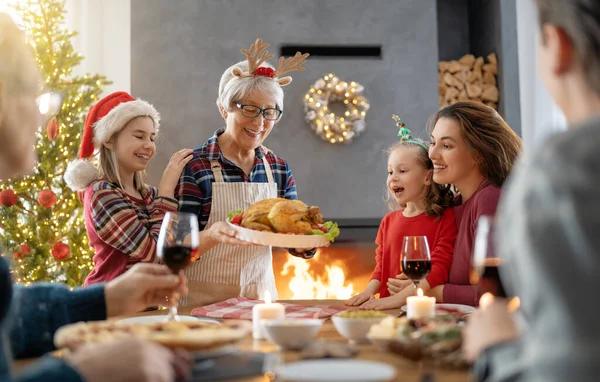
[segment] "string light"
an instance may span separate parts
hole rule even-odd
[[[332,144],[341,143],[349,143],[365,129],[365,118],[370,106],[366,99],[362,94],[364,89],[360,84],[354,81],[348,83],[339,79],[335,74],[329,73],[316,81],[304,96],[305,119],[315,133],[322,139]],[[341,117],[330,111],[330,103],[342,102],[346,109]]]
[[[44,125],[37,133],[37,142],[35,146],[39,163],[33,170],[32,174],[20,179],[0,180],[0,190],[11,189],[18,195],[18,205],[11,207],[0,206],[0,248],[3,256],[11,257],[12,272],[15,282],[27,285],[37,281],[62,282],[72,286],[81,285],[93,266],[92,253],[86,233],[82,206],[76,194],[67,187],[61,177],[69,161],[76,158],[86,112],[97,99],[107,81],[103,76],[95,75],[71,76],[72,69],[84,58],[73,51],[70,32],[64,29],[64,0],[23,0],[18,2],[15,9],[28,36],[28,42],[32,45],[45,85],[44,89],[62,93],[65,97],[62,108],[56,117],[61,131],[54,141],[49,140]],[[52,246],[59,241],[69,245],[70,257],[64,260],[56,260],[51,254]],[[37,198],[41,190],[51,190],[57,197],[56,203],[51,209],[40,205]],[[21,244],[30,247],[30,254],[22,253]]]

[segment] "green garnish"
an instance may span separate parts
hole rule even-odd
[[[340,232],[338,225],[338,224],[330,221],[323,223],[323,227],[327,228],[327,233],[324,232],[318,229],[313,229],[312,232],[315,235],[323,235],[328,241],[333,242],[336,237],[339,236]]]
[[[233,217],[234,216],[242,213],[243,211],[243,209],[238,209],[234,211],[229,211],[227,217],[228,215],[228,219],[230,222]]]

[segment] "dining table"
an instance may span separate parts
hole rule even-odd
[[[464,382],[470,380],[468,369],[459,369],[436,365],[432,360],[420,361],[414,361],[404,358],[400,355],[379,349],[368,342],[367,344],[352,344],[359,351],[352,359],[367,361],[375,361],[393,366],[397,372],[394,381],[413,382]],[[277,354],[277,359],[285,365],[301,360],[300,352],[289,350],[281,350],[275,345],[266,340],[254,340],[250,334],[234,346],[242,352],[260,352],[268,355]],[[349,342],[337,332],[331,320],[326,318],[318,334],[317,340],[338,341],[346,343]],[[344,307],[343,302],[339,300],[278,300],[278,302],[310,306],[337,306]],[[265,382],[272,381],[274,377],[270,372],[255,376],[232,380],[236,382]],[[127,317],[132,317],[156,315],[166,315],[169,310],[164,309],[137,313]],[[16,371],[29,364],[36,359],[27,359],[23,360],[16,360],[14,364]],[[179,315],[190,315],[192,310],[196,306],[184,306],[179,308]],[[401,309],[395,309],[382,311],[391,315],[398,315]]]

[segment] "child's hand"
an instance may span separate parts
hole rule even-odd
[[[367,292],[363,292],[357,295],[356,295],[345,301],[344,302],[345,305],[350,306],[358,306],[366,302],[374,299],[374,295]]]
[[[161,196],[173,198],[175,189],[179,180],[181,174],[185,166],[193,157],[193,150],[189,149],[183,149],[173,154],[163,173],[159,186],[158,195]]]
[[[412,286],[413,282],[406,276],[403,273],[396,276],[396,278],[389,278],[386,284],[391,295],[395,295],[406,288]]]
[[[394,297],[396,296],[385,297],[386,298],[374,299],[369,301],[361,305],[358,309],[365,310],[382,310],[395,309],[399,308],[403,305],[403,301],[402,301]]]

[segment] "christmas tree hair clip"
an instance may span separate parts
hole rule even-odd
[[[246,72],[236,66],[232,70],[232,74],[238,78],[242,78],[256,76],[262,76],[270,78],[277,82],[281,86],[285,86],[292,82],[291,76],[280,77],[295,70],[302,71],[306,69],[302,66],[309,55],[308,53],[303,54],[297,51],[293,57],[285,58],[280,56],[278,65],[276,69],[268,67],[261,67],[262,64],[274,56],[268,53],[267,48],[270,44],[263,43],[261,38],[258,38],[255,43],[251,45],[249,50],[243,49],[240,51],[246,56],[248,64],[248,71]]]
[[[428,151],[428,147],[421,141],[414,138],[410,129],[406,127],[405,123],[401,120],[399,116],[393,114],[392,118],[396,123],[396,125],[399,130],[398,135],[402,143],[411,143],[416,144]]]

